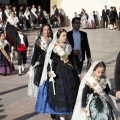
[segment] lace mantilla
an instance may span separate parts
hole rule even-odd
[[[0,41],[0,48],[3,48],[7,45],[9,45],[8,41],[6,40],[2,40],[4,41]]]
[[[107,84],[107,81],[105,77],[103,77],[99,79],[96,78],[92,75],[90,76],[94,78],[92,79],[95,79],[102,88],[105,89]],[[88,85],[87,82],[86,84]]]
[[[36,42],[39,47],[43,50],[46,51],[48,47],[52,40],[50,36],[49,40],[50,39],[49,43],[48,41],[47,43],[43,36],[39,37],[37,37]]]

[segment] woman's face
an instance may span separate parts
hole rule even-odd
[[[6,5],[5,8],[8,9],[9,9],[8,5]]]
[[[35,8],[35,5],[32,5],[32,8]]]
[[[0,39],[3,40],[5,39],[5,34],[1,34]]]
[[[46,14],[48,13],[44,10],[43,13]]]
[[[49,26],[44,26],[43,29],[43,36],[44,36],[48,37],[50,33],[50,29]]]
[[[30,10],[28,9],[30,8],[26,7],[26,11]]]
[[[65,43],[67,39],[67,33],[66,32],[62,32],[59,37],[60,38],[58,38],[60,42]]]
[[[102,77],[105,71],[105,68],[103,67],[98,67],[94,72],[93,70],[93,74],[94,74],[96,78],[101,78],[101,75]]]
[[[11,12],[11,17],[15,17],[15,16],[14,12]]]

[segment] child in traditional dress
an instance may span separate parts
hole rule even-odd
[[[104,62],[100,61],[95,61],[85,76],[82,80],[79,90],[77,99],[74,111],[72,118],[72,120],[116,120],[115,111],[113,111],[113,105],[110,104],[113,102],[110,96],[110,95],[115,96],[115,92],[110,89],[110,83],[108,79],[105,75],[106,66],[105,66]],[[78,107],[79,105],[79,109]]]
[[[21,29],[19,28],[17,28],[18,35],[14,37],[14,47],[17,52],[18,56],[18,66],[19,76],[20,76],[25,73],[25,66],[27,58],[27,49],[29,45],[27,36],[24,34],[23,34]]]
[[[0,74],[2,74],[6,76],[6,75],[10,73],[14,70],[15,70],[15,69],[11,60],[10,55],[9,57],[10,51],[10,45],[6,39],[5,41],[5,35],[3,31],[0,31]]]

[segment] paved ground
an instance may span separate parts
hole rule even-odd
[[[26,93],[27,93],[27,90],[28,76],[24,75],[20,77],[19,75],[18,77],[17,62],[15,57],[13,61],[16,69],[16,71],[11,74],[7,76],[4,76],[0,75],[0,120],[51,120],[49,115],[40,115],[35,112],[34,107],[35,103],[35,99],[28,97]],[[87,29],[83,30],[86,31],[88,33],[88,37],[91,50],[92,56],[93,61],[98,60],[102,60],[106,63],[107,67],[107,75],[110,79],[112,84],[113,89],[114,87],[114,72],[116,56],[120,50],[120,31],[115,30],[101,29],[92,29],[91,30]],[[37,33],[37,31],[30,31],[27,33],[30,45],[30,47],[32,47],[34,42],[35,37]],[[27,63],[25,71],[27,72],[28,70],[28,65],[30,57],[29,55],[28,63]],[[84,74],[86,71],[86,60],[85,62],[83,72]],[[70,30],[72,28],[68,27],[67,26],[66,30]],[[118,103],[119,108],[120,108],[120,104]],[[53,31],[56,31],[56,29],[53,29]]]

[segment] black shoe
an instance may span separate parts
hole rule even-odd
[[[25,71],[22,71],[22,74],[25,74]]]
[[[55,119],[56,115],[52,114],[51,113],[51,118],[54,119]]]
[[[17,75],[22,76],[21,72],[20,74]]]

